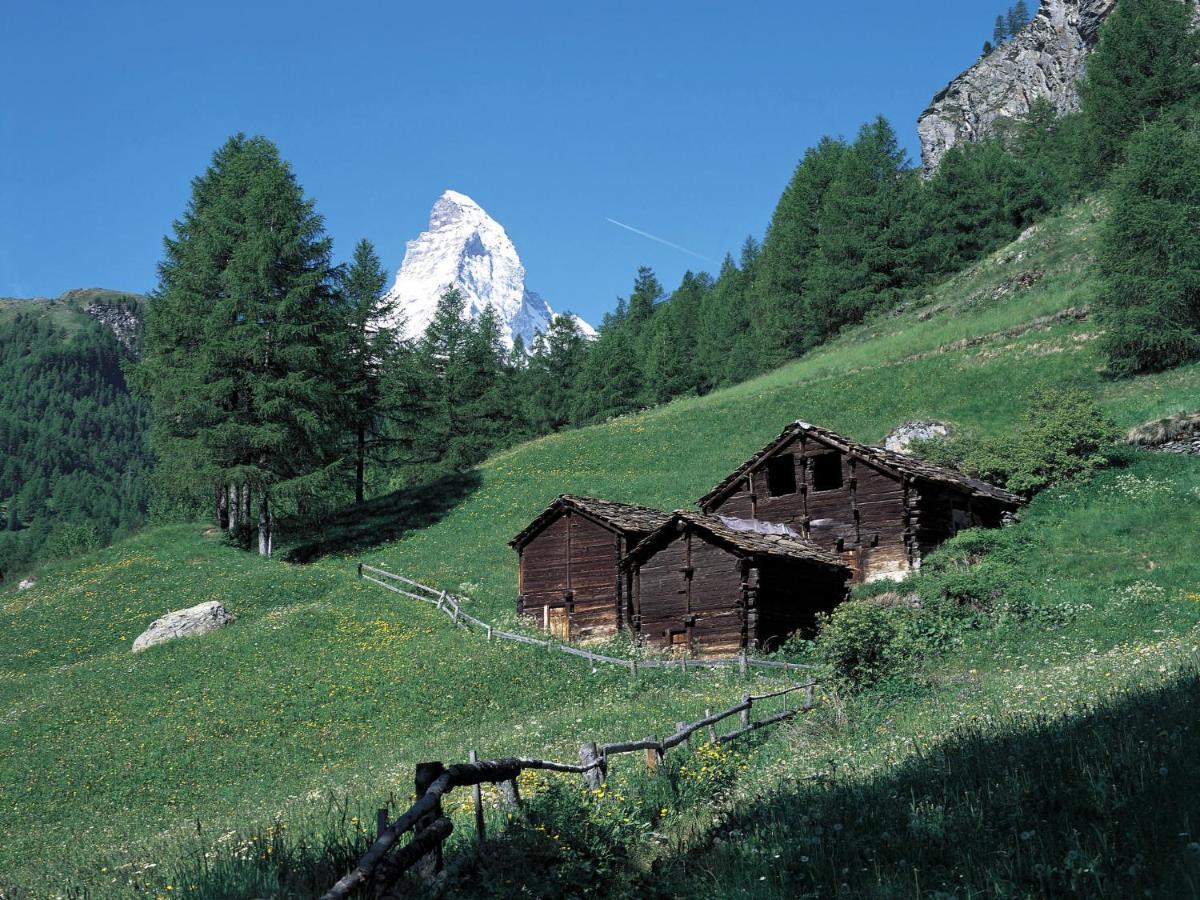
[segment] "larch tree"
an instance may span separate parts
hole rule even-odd
[[[355,503],[362,504],[365,498],[366,468],[368,461],[386,463],[396,442],[391,427],[396,418],[397,406],[403,399],[397,376],[404,364],[408,345],[403,339],[403,322],[397,320],[396,306],[384,295],[387,275],[372,244],[364,238],[356,245],[352,262],[341,274],[339,292],[346,329],[342,359],[343,393],[348,428],[353,436]]]
[[[338,403],[337,342],[344,329],[334,291],[331,244],[312,200],[306,198],[292,170],[268,139],[238,135],[219,148],[208,170],[194,181],[190,204],[166,244],[156,296],[149,309],[140,382],[152,408],[152,443],[161,463],[181,467],[177,473],[196,483],[216,484],[220,518],[220,495],[230,498],[230,523],[248,532],[257,525],[259,554],[271,555],[276,501],[321,492],[341,463]]]
[[[1194,9],[1193,0],[1121,0],[1101,28],[1099,43],[1090,56],[1080,89],[1083,114],[1088,127],[1089,162],[1094,172],[1103,174],[1120,160],[1126,140],[1139,128],[1157,119],[1163,111],[1200,93],[1200,36],[1192,28]]]

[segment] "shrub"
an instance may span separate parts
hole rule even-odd
[[[870,687],[886,677],[903,670],[911,660],[914,647],[901,623],[913,611],[896,607],[891,608],[867,602],[849,602],[841,605],[824,619],[817,641],[817,652],[820,659],[832,667],[834,673],[855,688]]]
[[[1120,434],[1097,402],[1085,392],[1075,389],[1044,387],[1033,391],[1023,423],[1011,434],[997,439],[980,439],[966,435],[922,441],[914,445],[915,452],[933,463],[955,466],[966,472],[1028,497],[1053,485],[1072,478],[1089,476],[1109,463],[1109,450]]]

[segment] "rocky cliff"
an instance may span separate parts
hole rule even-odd
[[[940,91],[917,122],[925,173],[931,174],[949,148],[962,141],[976,140],[993,134],[1004,125],[1025,116],[1036,99],[1046,98],[1060,114],[1076,110],[1079,103],[1078,83],[1088,53],[1096,44],[1101,25],[1117,0],[1044,0],[1033,21],[1014,38],[994,50]]]

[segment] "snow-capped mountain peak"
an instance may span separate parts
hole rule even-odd
[[[457,191],[446,190],[432,206],[428,229],[414,240],[408,242],[404,260],[388,296],[403,317],[407,336],[420,336],[432,321],[438,300],[447,287],[457,287],[465,300],[464,316],[475,318],[488,306],[494,309],[499,320],[504,344],[511,348],[514,337],[519,334],[528,348],[538,332],[546,330],[555,313],[542,298],[525,287],[525,270],[514,246],[503,227],[486,213],[473,199]],[[588,336],[596,334],[590,325],[575,317],[581,331]]]

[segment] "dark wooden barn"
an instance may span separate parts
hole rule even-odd
[[[817,614],[831,609],[846,598],[851,573],[838,557],[794,536],[737,530],[718,518],[676,511],[668,522],[633,549],[621,565],[627,576],[632,609],[632,625],[644,641],[655,646],[678,649],[694,655],[729,656],[747,649],[772,649],[795,630],[814,630]]]
[[[564,640],[582,640],[611,636],[627,624],[627,601],[618,565],[631,548],[668,520],[669,514],[651,508],[563,494],[509,543],[518,552],[519,579],[517,607],[520,614],[531,617],[552,634]]]
[[[785,524],[819,547],[840,554],[859,582],[900,578],[920,566],[923,557],[960,530],[970,527],[995,527],[1021,503],[1016,495],[953,470],[880,448],[867,446],[808,423],[795,422],[697,502],[702,512],[734,520]]]

